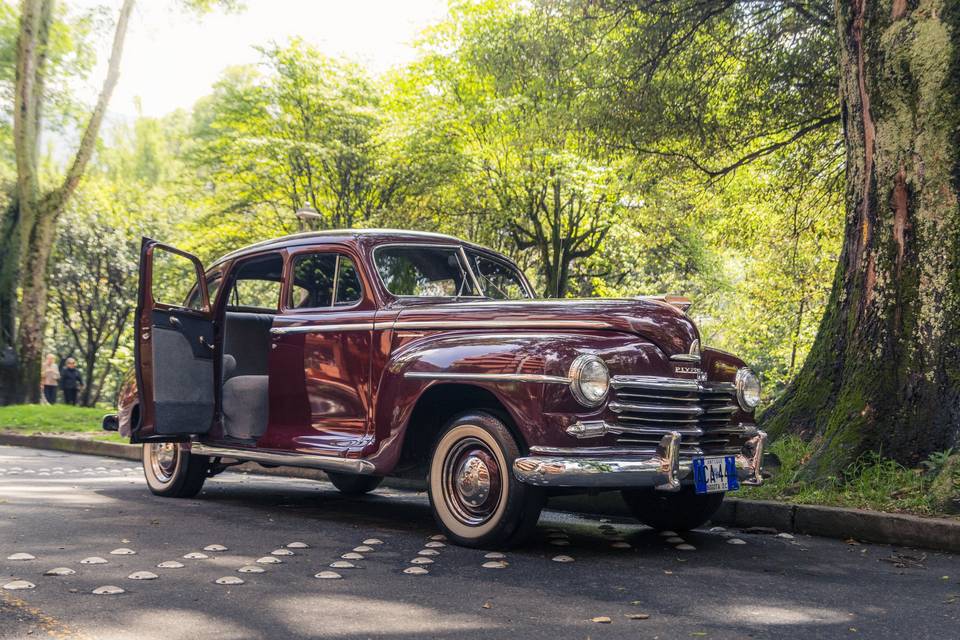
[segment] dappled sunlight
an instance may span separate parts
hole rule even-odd
[[[164,638],[164,640],[196,640],[200,628],[208,633],[216,628],[215,637],[222,640],[229,640],[254,637],[250,631],[224,617],[211,613],[204,613],[194,610],[165,607],[161,608],[147,608],[140,606],[117,617],[112,624],[99,624],[93,627],[97,640],[140,640],[144,638]]]
[[[19,480],[12,483],[0,483],[0,499],[4,500],[9,503],[81,505],[104,505],[118,502],[117,499],[105,496],[99,493],[88,491],[78,491],[76,486],[79,482],[69,481],[62,482],[46,480],[34,482]],[[115,484],[117,479],[111,478],[102,479],[87,479],[82,483]]]
[[[849,613],[841,610],[822,607],[813,607],[790,604],[744,604],[720,608],[718,618],[735,625],[743,624],[748,625],[775,625],[779,626],[794,625],[825,625],[846,623],[854,619]],[[704,616],[710,620],[714,615]],[[711,609],[711,615],[717,610]]]
[[[316,635],[316,619],[311,615],[304,617],[305,612],[336,612],[323,620],[323,635],[332,637],[386,635],[417,633],[441,634],[456,631],[466,631],[487,630],[499,628],[499,624],[486,621],[475,615],[453,614],[403,601],[378,599],[338,594],[318,594],[314,596],[301,596],[279,597],[264,603],[264,607],[285,621],[293,632],[308,635]]]

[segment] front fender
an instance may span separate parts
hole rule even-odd
[[[472,331],[416,336],[395,347],[384,367],[374,402],[374,425],[378,447],[366,458],[376,464],[379,473],[390,473],[399,458],[405,433],[417,402],[427,390],[443,384],[458,384],[475,386],[492,394],[503,405],[527,446],[569,446],[575,443],[544,413],[545,397],[570,396],[564,379],[571,361],[580,353],[589,352],[607,356],[615,364],[611,369],[633,368],[625,349],[638,343],[638,336],[616,332],[483,332]],[[523,380],[502,379],[506,375],[521,375]],[[537,378],[547,375],[549,382]],[[577,405],[566,407],[578,411]]]

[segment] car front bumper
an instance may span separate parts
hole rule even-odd
[[[663,436],[653,456],[626,456],[622,450],[590,449],[589,455],[532,455],[515,459],[512,471],[518,480],[532,486],[595,489],[652,488],[664,491],[677,491],[685,484],[692,484],[692,459],[679,456],[680,434],[674,432]],[[758,430],[747,442],[740,453],[735,456],[736,466],[741,485],[757,486],[763,483],[763,456],[766,448],[767,434]]]

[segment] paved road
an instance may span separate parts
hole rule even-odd
[[[484,568],[484,552],[449,546],[438,547],[425,576],[402,572],[437,532],[423,494],[382,489],[363,499],[346,499],[325,483],[226,473],[209,482],[197,500],[156,499],[147,492],[139,467],[127,461],[0,446],[0,585],[19,579],[36,584],[32,590],[0,590],[0,638],[194,639],[217,638],[551,638],[960,638],[960,556],[804,537],[788,538],[731,531],[696,531],[683,536],[696,550],[678,550],[657,533],[627,521],[602,522],[560,513],[544,513],[535,542],[506,554],[506,568]],[[383,541],[335,579],[321,580],[313,576],[371,537]],[[308,544],[275,564],[262,564],[263,573],[240,573],[236,570],[294,541]],[[213,543],[228,547],[203,559],[182,558]],[[94,595],[91,591],[106,584],[123,588],[123,595]],[[126,577],[137,571],[154,571],[160,578],[141,582]],[[54,577],[42,575],[54,567],[70,567],[76,574]],[[219,585],[214,581],[225,576],[241,577],[244,585]],[[24,561],[6,559],[14,553],[29,553],[37,559]],[[158,569],[158,563],[175,560],[184,568]],[[91,555],[108,560],[105,564],[80,564]],[[111,555],[118,547],[136,550],[136,555]],[[551,561],[560,554],[574,558],[570,564]],[[591,621],[600,615],[610,618],[610,624]],[[649,619],[630,619],[631,614],[648,614]]]

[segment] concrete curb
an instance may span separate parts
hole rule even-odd
[[[716,524],[743,528],[763,527],[785,532],[800,533],[835,538],[956,552],[960,552],[960,520],[933,518],[846,508],[727,498],[712,520]],[[135,460],[140,460],[140,446],[61,436],[0,433],[0,445],[19,446]],[[584,514],[623,517],[632,517],[616,491],[595,495],[558,496],[549,500],[547,508]],[[252,463],[232,467],[231,471],[326,481],[326,475],[320,470],[295,468],[265,468]],[[424,490],[423,484],[415,481],[389,478],[384,481],[385,486],[404,489]]]

